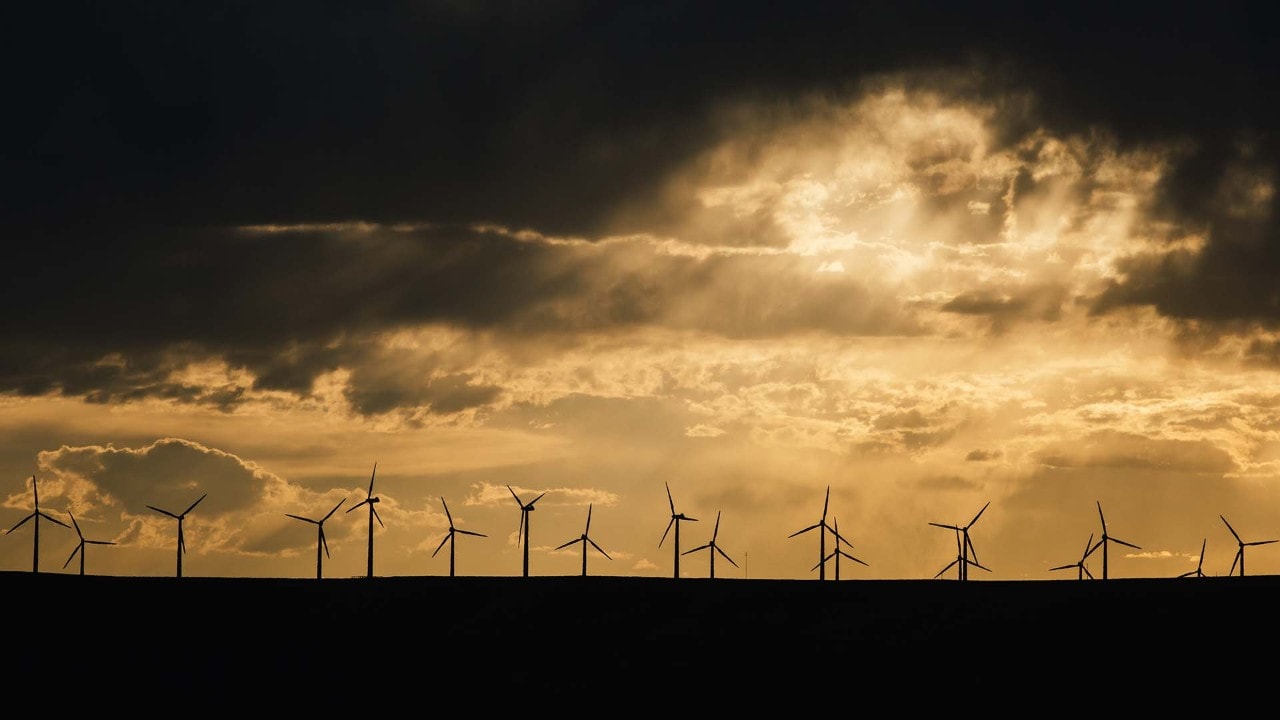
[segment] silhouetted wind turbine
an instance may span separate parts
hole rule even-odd
[[[509,485],[507,486],[513,497],[520,506],[521,512],[521,517],[518,532],[517,543],[519,547],[522,534],[524,539],[523,550],[523,577],[528,577],[529,573],[529,534],[530,534],[528,514],[534,510],[535,503],[545,495],[545,492],[539,495],[526,505]]]
[[[34,510],[6,532],[7,535],[20,527],[28,521],[34,519],[33,528],[33,562],[32,573],[39,573],[39,527],[41,518],[70,529],[66,524],[40,510],[39,505],[37,481],[35,475],[31,475],[34,500]]]
[[[1101,547],[1103,554],[1103,574],[1102,579],[1108,579],[1108,543],[1115,542],[1136,549],[1141,549],[1139,546],[1111,537],[1107,533],[1106,524],[1099,501],[1096,500],[1102,528],[1102,534],[1100,539],[1094,548]]]
[[[711,539],[708,543],[687,551],[682,554],[690,554],[705,549],[709,551],[710,559],[710,563],[709,578],[715,579],[715,556],[718,552],[724,559],[728,561],[736,567],[738,567],[735,561],[724,552],[716,543],[721,512],[717,511],[717,518]]]
[[[321,551],[323,550],[324,556],[329,556],[329,552],[323,526],[323,523],[328,520],[345,501],[346,498],[342,498],[321,520],[316,520],[292,514],[286,513],[287,516],[293,518],[306,522],[316,524],[318,536],[316,551],[316,579],[322,579],[322,559]]]
[[[799,535],[818,528],[820,537],[819,552],[819,580],[825,580],[825,565],[822,563],[826,556],[825,545],[825,537],[826,531],[831,528],[826,521],[829,503],[830,487],[828,485],[821,520],[817,523],[804,528],[788,536],[789,538],[793,538]]]
[[[583,544],[582,551],[582,563],[581,576],[587,577],[587,548],[588,544],[602,554],[608,559],[612,559],[601,547],[588,537],[591,518],[592,506],[589,505],[586,527],[584,531],[579,538],[565,543],[557,547],[556,550],[563,549],[579,542]]]
[[[445,501],[443,497],[440,497],[449,523],[449,528],[447,533],[431,556],[434,558],[447,541],[450,545],[449,562],[449,576],[454,578],[455,572],[455,534],[458,533],[481,537],[488,537],[479,533],[455,528],[452,518]]]
[[[1097,547],[1093,542],[1093,535],[1091,533],[1085,547],[1085,551],[1079,560],[1075,563],[1049,568],[1052,571],[1074,568],[1078,568],[1078,579],[1083,580],[1086,574],[1091,579],[1095,579],[1084,563],[1087,559]]]
[[[379,525],[386,527],[376,510],[376,505],[381,499],[372,494],[374,479],[376,475],[377,462],[375,462],[371,476],[367,498],[346,511],[348,513],[366,504],[369,509],[367,557],[367,577],[371,579],[374,575],[374,520],[376,519]]]
[[[841,556],[859,563],[865,566],[869,566],[869,564],[859,559],[844,551],[841,546],[842,543],[851,546],[853,545],[841,536],[838,531],[838,520],[834,520],[833,535],[834,535],[835,547],[832,553],[822,560],[824,563],[834,558],[835,563],[835,580],[840,581],[840,560]],[[811,569],[817,569],[818,565]]]
[[[1193,576],[1198,577],[1203,577],[1205,576],[1202,570],[1205,549],[1207,542],[1207,538],[1202,540],[1202,547],[1197,567],[1195,570],[1189,571],[1178,576],[1180,578]]]
[[[940,577],[953,566],[958,566],[958,580],[966,582],[968,575],[968,567],[972,565],[989,572],[991,571],[977,561],[976,556],[972,558],[968,557],[968,547],[964,542],[961,528],[954,526],[947,526],[955,532],[957,548],[957,554],[956,559],[952,561],[934,576],[936,578]]]
[[[671,511],[671,519],[660,541],[659,548],[674,525],[675,530],[674,541],[674,578],[678,579],[680,576],[680,564],[679,559],[681,555],[679,542],[680,532],[679,524],[683,521],[697,521],[697,518],[688,517],[682,513],[676,513],[674,504],[668,484],[665,483]]]
[[[1280,542],[1280,540],[1271,540],[1247,542],[1242,541],[1240,537],[1225,518],[1219,515],[1237,541],[1239,546],[1230,570],[1228,576],[1234,575],[1238,563],[1240,570],[1239,577],[1245,577],[1244,558],[1245,547]]]
[[[73,515],[68,510],[68,514],[71,518],[76,531],[79,537],[79,543],[65,562],[63,568],[66,568],[70,561],[75,558],[76,554],[80,553],[79,575],[85,575],[85,544],[113,545],[117,543],[110,541],[89,540],[85,539]]]
[[[189,506],[185,511],[180,514],[176,514],[147,504],[148,508],[178,520],[178,533],[176,571],[176,577],[182,578],[182,558],[186,551],[183,525],[185,516],[193,510],[207,495],[207,492]]]
[[[977,556],[969,535],[969,530],[977,521],[990,504],[989,500],[967,525],[962,526],[941,524],[932,522],[928,524],[938,527],[955,530],[956,532],[961,533],[963,537],[961,551],[958,555],[959,573],[959,579],[963,581],[968,580],[968,565],[972,564],[986,570],[978,561]],[[948,565],[943,572],[952,566]]]

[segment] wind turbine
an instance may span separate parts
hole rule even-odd
[[[207,492],[189,506],[185,511],[180,514],[176,514],[147,504],[148,508],[178,520],[178,534],[176,572],[176,577],[182,578],[182,560],[183,556],[186,551],[183,525],[185,516],[193,510],[207,495]]]
[[[1083,581],[1085,574],[1091,579],[1095,579],[1084,563],[1087,559],[1097,547],[1093,543],[1093,535],[1091,533],[1085,547],[1085,551],[1079,560],[1075,563],[1058,566],[1050,568],[1050,571],[1054,571],[1074,568],[1078,568],[1078,579]]]
[[[679,539],[680,535],[680,529],[679,524],[683,521],[697,521],[697,518],[688,517],[682,513],[676,513],[673,499],[672,498],[668,483],[665,483],[671,511],[671,519],[660,541],[659,548],[674,525],[675,530],[674,541],[674,578],[678,579],[680,576],[680,564],[679,559],[681,555]]]
[[[1271,540],[1247,542],[1242,541],[1240,537],[1225,518],[1219,515],[1237,541],[1239,546],[1238,550],[1234,559],[1230,570],[1228,576],[1234,575],[1236,567],[1238,563],[1240,569],[1239,576],[1245,577],[1244,558],[1245,547],[1280,542],[1280,540]]]
[[[449,528],[447,533],[431,556],[434,558],[447,541],[450,545],[449,562],[449,576],[454,578],[455,572],[455,534],[458,533],[481,537],[488,537],[479,533],[455,528],[452,518],[445,501],[443,497],[440,497],[449,523]]]
[[[977,521],[990,504],[989,500],[967,525],[961,526],[929,522],[930,525],[953,530],[961,534],[963,538],[960,552],[956,561],[959,565],[959,578],[962,582],[968,579],[968,566],[972,564],[986,570],[978,561],[977,556],[969,535],[969,530]],[[952,567],[948,565],[943,571]]]
[[[582,543],[582,568],[581,573],[582,577],[587,577],[587,550],[588,544],[593,547],[608,559],[613,559],[601,547],[588,537],[591,518],[592,506],[589,505],[586,527],[584,531],[579,538],[565,543],[557,547],[556,550],[564,549],[576,543]]]
[[[825,536],[826,532],[830,527],[826,521],[829,503],[830,487],[828,484],[821,520],[817,523],[804,528],[788,536],[789,538],[793,538],[799,535],[818,528],[820,537],[819,554],[819,580],[825,580],[825,564],[822,563],[826,556],[825,545]]]
[[[1197,567],[1195,570],[1189,571],[1178,576],[1180,578],[1194,576],[1200,578],[1205,577],[1205,576],[1202,570],[1205,548],[1207,543],[1207,538],[1202,540],[1202,547]]]
[[[978,562],[976,555],[972,558],[968,557],[968,549],[972,548],[964,543],[961,528],[954,526],[947,526],[955,532],[957,551],[956,559],[952,561],[935,575],[935,579],[941,576],[952,567],[958,565],[958,580],[966,581],[968,577],[968,567],[971,565],[990,572],[990,570]]]
[[[521,512],[521,517],[518,531],[517,544],[520,544],[521,535],[523,535],[524,544],[523,547],[523,577],[529,577],[529,534],[530,534],[528,514],[534,510],[535,503],[545,495],[545,492],[539,495],[533,500],[526,504],[515,494],[513,489],[509,485],[507,486],[513,497],[520,506]]]
[[[89,540],[85,539],[73,515],[68,510],[68,514],[71,518],[76,531],[79,537],[79,543],[68,558],[63,567],[65,569],[78,552],[80,554],[79,575],[85,575],[85,544],[113,545],[117,543],[110,541]]]
[[[838,533],[838,520],[834,520],[833,533],[835,537],[835,547],[832,553],[822,560],[824,563],[834,558],[835,564],[835,580],[840,581],[840,560],[841,556],[859,563],[865,566],[869,566],[867,563],[849,554],[842,549],[841,544],[843,543],[852,547],[852,545]],[[818,565],[811,569],[817,569]]]
[[[1100,539],[1093,549],[1101,546],[1103,554],[1103,580],[1108,579],[1108,542],[1114,542],[1136,549],[1142,549],[1138,546],[1112,537],[1107,534],[1105,519],[1100,505],[1100,501],[1096,501],[1099,513],[1102,529],[1102,534]]]
[[[329,556],[329,551],[323,527],[324,522],[328,520],[345,501],[346,498],[342,498],[321,520],[316,520],[292,514],[286,513],[287,516],[293,518],[306,522],[316,524],[318,536],[316,554],[316,579],[322,579],[322,557],[321,552],[323,548],[324,556]]]
[[[715,556],[718,552],[724,559],[728,561],[736,567],[738,567],[735,561],[730,557],[716,544],[716,540],[720,519],[720,513],[718,510],[717,518],[711,539],[708,543],[685,552],[684,554],[690,554],[704,549],[708,550],[710,558],[710,566],[709,577],[715,579]]]
[[[348,513],[364,505],[368,505],[369,511],[367,574],[367,578],[372,578],[374,574],[374,529],[373,525],[375,518],[381,526],[386,527],[376,510],[376,505],[381,499],[372,494],[374,480],[376,473],[377,462],[375,462],[371,476],[367,498],[346,511]]]
[[[35,475],[31,475],[34,500],[34,510],[6,532],[7,535],[30,520],[34,519],[33,528],[33,560],[32,573],[39,573],[39,530],[40,520],[44,519],[65,527],[69,527],[64,523],[40,510],[39,505],[37,481]]]

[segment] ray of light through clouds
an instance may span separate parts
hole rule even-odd
[[[959,67],[867,74],[836,91],[726,96],[687,111],[695,143],[621,200],[601,203],[580,226],[470,207],[461,218],[439,203],[379,213],[352,199],[350,217],[253,207],[230,220],[142,227],[138,248],[178,244],[153,255],[103,261],[161,285],[124,289],[92,279],[81,309],[10,327],[18,341],[0,365],[4,516],[11,526],[32,509],[31,474],[39,480],[41,508],[61,517],[72,511],[88,536],[115,541],[87,558],[89,573],[163,575],[173,572],[175,524],[146,505],[178,511],[209,493],[187,520],[186,574],[306,577],[314,571],[315,529],[285,516],[321,517],[342,498],[348,510],[365,497],[376,461],[378,575],[447,575],[449,558],[432,554],[448,530],[443,497],[457,526],[488,536],[459,538],[459,575],[519,574],[518,503],[545,494],[530,519],[531,575],[576,575],[580,549],[553,550],[578,536],[589,504],[592,537],[615,558],[592,573],[670,576],[671,548],[658,546],[669,515],[664,482],[681,512],[706,520],[723,513],[718,541],[740,566],[720,577],[812,578],[817,540],[787,536],[817,520],[829,485],[832,514],[866,566],[850,572],[857,578],[930,578],[952,559],[952,539],[928,523],[963,523],[990,502],[972,537],[993,579],[1051,579],[1050,567],[1074,561],[1104,507],[1110,532],[1142,547],[1111,554],[1112,577],[1173,577],[1194,567],[1205,539],[1207,574],[1226,574],[1236,548],[1218,515],[1247,535],[1273,537],[1280,519],[1280,385],[1274,287],[1265,298],[1188,297],[1205,277],[1226,283],[1268,234],[1275,200],[1268,139],[1242,135],[1190,215],[1170,208],[1195,140],[1168,133],[1137,142],[1105,123],[1058,124],[1037,88],[995,81],[987,67]],[[329,519],[326,576],[363,575],[368,528],[363,512]],[[74,534],[55,527],[41,536],[42,569],[54,572],[75,545]],[[0,543],[2,567],[23,570],[30,561],[29,530],[18,529]],[[1250,555],[1252,573],[1280,573],[1280,552]],[[707,522],[684,528],[689,548],[710,537]],[[1254,291],[1274,277],[1261,268],[1239,288]],[[705,572],[697,561],[681,563],[686,577]],[[476,154],[501,159],[494,145]]]

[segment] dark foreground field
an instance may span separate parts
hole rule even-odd
[[[13,634],[3,672],[12,697],[28,692],[49,701],[124,707],[159,702],[190,710],[285,708],[298,712],[410,708],[414,713],[466,706],[474,710],[568,708],[564,703],[591,702],[570,715],[682,704],[757,709],[788,701],[788,716],[832,702],[911,709],[1011,709],[1033,696],[1040,711],[1110,702],[1231,706],[1254,697],[1274,705],[1280,577],[1027,581],[830,581],[584,577],[413,577],[310,579],[149,578],[3,573],[0,578]]]

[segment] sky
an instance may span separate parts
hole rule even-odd
[[[0,570],[78,573],[80,528],[86,574],[173,576],[183,510],[183,576],[312,578],[317,574],[318,525],[326,515],[323,577],[366,576],[371,526],[375,575],[520,576],[527,539],[530,576],[579,575],[608,575],[703,578],[957,580],[957,531],[968,524],[977,580],[1078,580],[1079,561],[1106,534],[1115,541],[1083,561],[1096,579],[1230,575],[1243,548],[1247,575],[1279,573],[1280,505],[1280,241],[1277,223],[1277,62],[1259,6],[1233,2],[1145,5],[1066,3],[461,2],[285,2],[46,4],[11,11],[0,52],[10,72],[2,133],[7,278],[0,291]]]

